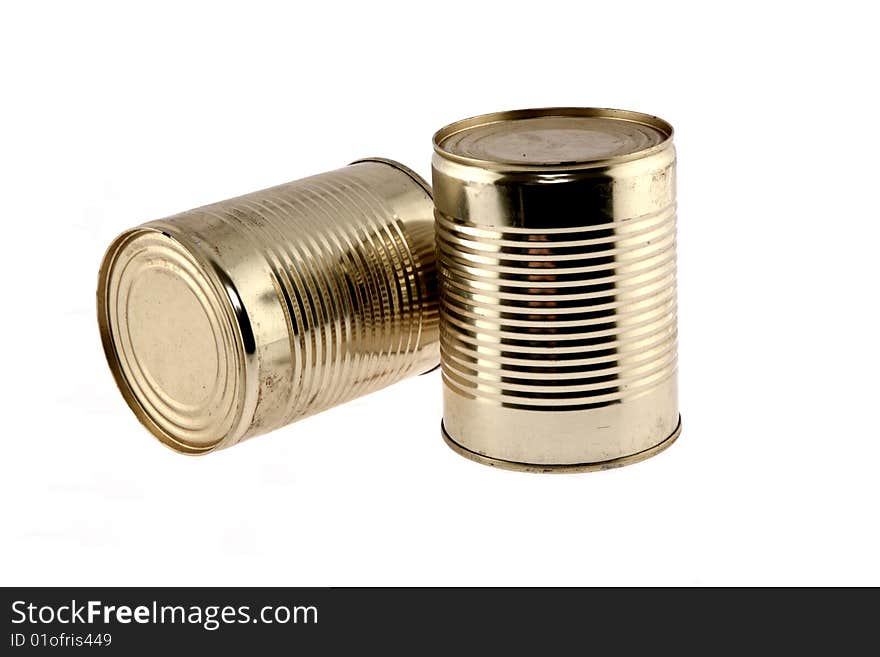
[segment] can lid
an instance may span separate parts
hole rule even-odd
[[[98,318],[105,353],[123,397],[144,425],[162,441],[178,450],[194,454],[209,451],[234,436],[241,418],[245,393],[245,352],[232,300],[212,267],[176,238],[158,229],[140,227],[122,234],[110,245],[99,273]]]
[[[530,168],[554,166],[594,165],[644,156],[665,146],[673,135],[672,126],[658,117],[631,111],[599,108],[543,108],[500,112],[478,116],[454,123],[440,130],[434,137],[434,148],[441,156],[467,164],[483,166],[501,165]]]

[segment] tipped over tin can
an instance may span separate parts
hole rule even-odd
[[[98,318],[105,355],[123,396],[142,423],[165,444],[183,453],[200,454],[229,446],[436,367],[439,361],[433,206],[429,186],[411,170],[390,160],[370,159],[333,171],[154,221],[125,232],[110,245],[101,267],[97,294]]]
[[[672,126],[657,117],[629,111],[586,108],[552,108],[492,113],[451,124],[434,135],[433,172],[441,297],[441,357],[444,385],[443,437],[455,451],[476,461],[505,468],[541,472],[585,471],[611,468],[642,460],[666,448],[680,433],[677,386],[675,157]]]

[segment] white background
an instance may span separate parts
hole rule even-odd
[[[880,584],[880,456],[878,291],[880,163],[877,20],[868,3],[673,3],[408,2],[404,3],[185,3],[6,3],[0,13],[0,191],[2,195],[2,453],[0,457],[0,583],[8,585],[599,585]],[[552,105],[612,106],[658,114],[675,124],[679,163],[680,386],[684,431],[676,446],[654,459],[617,471],[573,476],[540,476],[498,471],[463,460],[441,442],[440,374],[412,380],[204,459],[183,457],[159,445],[137,422],[117,392],[101,351],[94,309],[96,273],[104,248],[119,231],[144,221],[343,165],[363,155],[400,159],[428,178],[432,132],[458,118],[500,109]]]

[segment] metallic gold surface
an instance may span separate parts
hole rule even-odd
[[[226,447],[438,366],[439,356],[433,208],[429,186],[409,169],[389,160],[370,159],[340,169],[154,221],[123,233],[109,248],[100,271],[97,299],[99,325],[108,362],[123,396],[142,423],[165,444],[183,453],[200,454]]]
[[[471,118],[445,127],[434,136],[433,178],[441,295],[441,356],[444,385],[443,437],[456,451],[472,459],[500,467],[540,472],[602,470],[647,458],[671,444],[680,432],[677,391],[675,156],[671,125],[653,116],[627,111],[584,108],[552,108],[506,112]]]

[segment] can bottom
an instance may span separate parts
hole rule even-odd
[[[672,434],[656,445],[637,453],[626,456],[599,462],[567,464],[539,464],[511,461],[489,457],[470,450],[457,443],[446,431],[441,420],[441,432],[444,440],[448,446],[460,455],[475,462],[503,469],[523,472],[556,474],[579,473],[614,469],[642,461],[651,457],[663,451],[676,441],[683,429],[680,415],[678,423]]]

